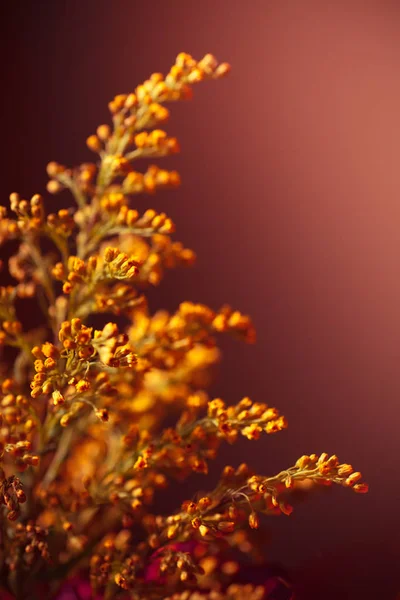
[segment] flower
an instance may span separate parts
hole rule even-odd
[[[180,174],[151,163],[142,173],[135,168],[135,161],[162,158],[179,152],[179,142],[164,129],[170,111],[163,103],[190,99],[194,83],[224,77],[230,69],[209,53],[199,60],[181,52],[167,74],[154,73],[130,93],[116,95],[109,104],[112,125],[102,124],[85,141],[97,160],[72,168],[53,162],[47,164],[50,194],[69,189],[76,205],[47,214],[44,199],[37,193],[28,200],[13,192],[10,197],[11,218],[4,206],[0,210],[0,243],[13,239],[17,249],[7,265],[16,285],[0,286],[0,348],[12,347],[16,355],[13,365],[2,364],[0,383],[0,507],[3,522],[0,568],[9,591],[21,598],[33,589],[37,597],[48,597],[59,585],[56,599],[117,598],[186,600],[236,598],[289,598],[291,588],[276,575],[258,585],[240,582],[240,556],[261,557],[258,534],[264,515],[291,515],[298,488],[336,484],[360,494],[369,490],[360,473],[328,453],[304,455],[293,465],[273,475],[253,473],[248,465],[226,466],[216,484],[208,491],[195,494],[170,513],[158,511],[155,501],[169,485],[186,480],[191,475],[205,477],[222,444],[232,444],[242,437],[252,441],[287,428],[287,421],[275,407],[245,397],[235,403],[208,396],[215,364],[220,360],[219,337],[225,334],[251,345],[257,338],[251,317],[226,304],[216,309],[199,302],[183,301],[175,310],[151,312],[146,295],[149,287],[158,286],[168,269],[193,265],[196,253],[174,239],[175,226],[171,216],[150,208],[140,211],[130,205],[138,194],[148,195],[180,186]],[[39,328],[25,332],[20,312],[20,298],[36,299],[44,317]]]

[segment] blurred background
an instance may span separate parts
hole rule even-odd
[[[171,106],[173,115],[167,130],[180,139],[183,153],[162,163],[181,172],[183,183],[179,191],[139,199],[137,207],[163,209],[177,222],[177,237],[199,253],[196,268],[170,274],[152,297],[152,306],[174,309],[182,299],[207,303],[216,308],[226,302],[254,317],[259,339],[254,348],[223,340],[224,359],[213,392],[233,403],[245,395],[278,406],[289,420],[289,430],[254,444],[243,443],[225,449],[220,462],[237,464],[246,459],[261,472],[272,473],[292,464],[302,453],[337,453],[342,462],[352,462],[370,484],[370,494],[362,497],[340,488],[310,497],[291,517],[272,520],[269,556],[292,570],[305,600],[367,599],[394,600],[400,589],[400,479],[399,475],[400,357],[400,3],[396,0],[314,0],[206,0],[137,2],[133,0],[60,0],[40,3],[26,0],[1,5],[2,156],[0,186],[3,204],[13,190],[26,196],[45,191],[47,162],[53,159],[70,166],[94,158],[85,146],[85,138],[108,119],[107,102],[117,93],[128,92],[154,71],[166,72],[180,50],[199,58],[209,51],[232,64],[232,75],[223,81],[198,85],[193,102]]]

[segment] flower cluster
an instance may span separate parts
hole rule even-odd
[[[287,428],[286,420],[276,408],[245,398],[229,404],[206,393],[220,355],[217,338],[224,333],[246,343],[255,343],[255,328],[249,316],[227,305],[215,310],[201,303],[182,302],[175,311],[150,312],[145,290],[159,284],[168,269],[194,264],[195,253],[173,238],[175,227],[170,217],[151,208],[141,213],[131,206],[132,197],[179,186],[180,174],[152,164],[142,173],[133,168],[135,159],[155,159],[179,152],[179,142],[162,129],[169,116],[165,103],[191,98],[193,83],[225,76],[230,67],[208,54],[199,61],[181,52],[166,76],[156,72],[130,93],[117,95],[109,104],[113,125],[100,125],[86,142],[97,161],[70,168],[54,162],[48,163],[48,190],[52,195],[68,188],[77,205],[47,215],[43,198],[37,194],[27,201],[14,192],[10,197],[10,210],[0,208],[0,243],[14,242],[7,269],[15,283],[0,288],[0,349],[2,356],[0,375],[0,571],[4,587],[17,598],[55,597],[64,580],[83,572],[97,598],[131,598],[135,600],[269,599],[273,586],[282,585],[291,596],[290,584],[279,578],[258,586],[238,580],[241,554],[259,560],[262,556],[259,534],[260,515],[291,514],[298,489],[335,483],[362,494],[368,490],[359,472],[328,454],[302,456],[293,466],[273,476],[253,474],[247,465],[226,466],[214,490],[197,494],[170,513],[160,505],[164,490],[174,481],[175,486],[192,475],[206,475],[222,444],[244,439],[252,441]],[[42,323],[27,331],[21,310],[22,300],[42,314]]]

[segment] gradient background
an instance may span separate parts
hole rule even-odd
[[[163,163],[180,170],[184,183],[179,191],[150,198],[153,208],[166,210],[176,221],[179,238],[199,252],[197,268],[171,274],[154,296],[153,305],[174,308],[182,298],[218,306],[226,301],[253,316],[258,330],[258,345],[251,347],[224,341],[224,360],[214,392],[233,402],[248,394],[255,400],[276,404],[289,419],[289,430],[275,437],[263,438],[256,447],[245,443],[225,450],[224,460],[236,464],[245,459],[266,473],[286,467],[303,453],[327,451],[362,470],[371,486],[370,494],[362,497],[340,489],[310,498],[291,518],[273,520],[270,557],[294,569],[307,597],[321,600],[358,599],[393,600],[400,589],[399,511],[400,273],[400,7],[399,1],[238,0],[206,1],[58,0],[54,2],[15,2],[1,13],[2,146],[1,193],[4,203],[12,190],[28,195],[45,190],[45,165],[51,158],[68,165],[93,159],[83,142],[108,115],[106,104],[117,93],[130,91],[153,71],[166,71],[180,50],[198,57],[209,51],[233,65],[232,75],[226,80],[196,87],[194,102],[172,106],[173,116],[167,130],[180,138],[183,154]],[[138,206],[149,207],[149,199],[142,198]]]

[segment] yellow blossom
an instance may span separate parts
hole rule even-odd
[[[141,206],[137,195],[147,196],[180,186],[180,173],[153,163],[180,151],[179,140],[164,129],[170,113],[163,103],[191,99],[193,84],[225,76],[231,68],[208,53],[200,61],[181,51],[166,75],[156,72],[129,92],[116,95],[109,103],[112,124],[100,124],[85,142],[95,159],[72,168],[53,161],[47,165],[49,194],[69,190],[75,205],[48,213],[45,199],[38,193],[27,199],[14,192],[10,195],[9,209],[0,206],[0,244],[13,240],[8,269],[14,285],[0,286],[0,348],[12,347],[12,365],[2,364],[0,383],[0,507],[6,520],[2,528],[0,568],[4,582],[18,588],[17,597],[38,594],[35,584],[52,578],[55,588],[76,569],[89,569],[93,595],[113,596],[119,588],[138,598],[163,596],[168,600],[243,598],[261,600],[265,587],[231,583],[241,565],[229,556],[228,547],[240,555],[257,556],[257,540],[249,530],[261,527],[260,515],[291,514],[297,491],[334,483],[362,495],[369,490],[360,472],[329,453],[302,455],[292,466],[273,475],[254,474],[247,464],[225,467],[216,485],[178,504],[176,510],[165,510],[162,493],[169,484],[177,485],[192,476],[205,477],[222,444],[234,444],[241,436],[253,441],[286,428],[286,420],[275,407],[249,398],[233,399],[211,398],[208,392],[220,354],[219,337],[226,334],[250,344],[257,340],[252,318],[227,304],[215,309],[200,302],[184,301],[173,309],[152,311],[151,287],[157,286],[169,269],[194,265],[196,253],[174,238],[175,224],[169,213]],[[41,320],[36,328],[25,331],[20,299],[36,298]],[[156,566],[163,583],[146,576]]]

